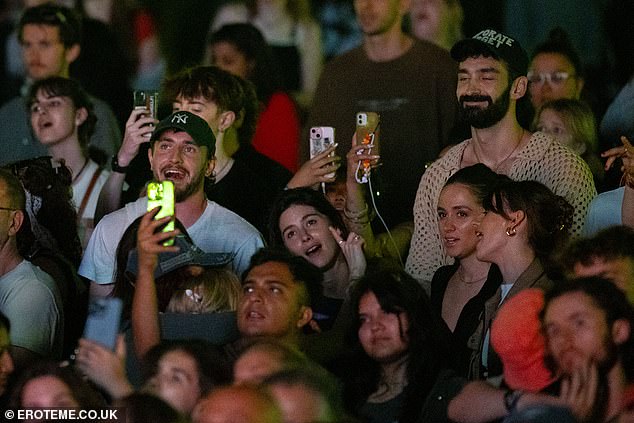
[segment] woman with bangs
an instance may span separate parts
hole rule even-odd
[[[346,298],[351,283],[364,275],[366,268],[366,262],[362,247],[364,239],[357,234],[348,232],[339,213],[328,201],[324,195],[309,188],[297,188],[284,191],[278,198],[273,206],[269,221],[269,245],[287,249],[291,254],[303,257],[322,271],[324,275],[322,286],[322,302],[313,307],[316,316],[316,320],[321,329],[330,327],[342,303]]]
[[[500,360],[489,343],[489,331],[498,309],[504,301],[524,289],[534,287],[548,289],[553,285],[553,278],[558,277],[551,255],[568,240],[568,228],[572,221],[573,207],[562,197],[556,195],[541,183],[534,181],[514,181],[505,176],[501,176],[489,197],[485,199],[484,206],[486,213],[477,226],[476,232],[479,239],[476,249],[476,257],[480,260],[495,264],[499,269],[502,276],[502,282],[495,295],[486,301],[483,316],[477,331],[469,341],[469,347],[473,349],[470,378],[475,379],[502,375],[502,366]]]
[[[428,297],[418,282],[402,270],[381,269],[368,274],[356,283],[351,294],[351,303],[354,316],[350,337],[350,354],[337,372],[345,384],[345,403],[351,406],[351,412],[362,420],[371,423],[396,422],[439,422],[448,421],[446,414],[449,401],[461,390],[464,380],[445,370],[445,359],[448,355],[436,331],[437,323],[430,306]]]

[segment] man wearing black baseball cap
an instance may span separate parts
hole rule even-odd
[[[498,173],[505,174],[515,180],[538,180],[575,207],[574,222],[569,232],[580,235],[589,203],[596,194],[592,176],[586,164],[575,154],[542,132],[530,133],[521,126],[516,116],[516,105],[526,94],[528,82],[526,75],[528,63],[527,54],[516,39],[493,29],[485,29],[471,38],[462,40],[455,44],[451,50],[451,56],[459,65],[458,73],[457,98],[459,102],[461,117],[471,127],[471,138],[451,148],[443,157],[432,164],[422,177],[414,207],[414,231],[406,266],[407,271],[421,281],[427,288],[435,271],[441,266],[449,263],[450,259],[444,252],[437,226],[437,205],[439,194],[447,179],[459,169],[479,163],[483,163]]]
[[[239,274],[247,268],[251,257],[263,244],[260,232],[236,214],[207,199],[204,189],[204,181],[214,170],[215,137],[207,122],[195,114],[185,111],[177,111],[158,123],[151,135],[148,156],[154,179],[160,181],[169,180],[173,182],[175,190],[175,215],[185,226],[193,241],[202,251],[231,254],[233,258],[231,265],[233,271]],[[78,272],[93,282],[91,286],[91,296],[109,295],[113,287],[117,245],[127,227],[147,210],[147,199],[143,197],[106,216],[99,223],[92,234]]]

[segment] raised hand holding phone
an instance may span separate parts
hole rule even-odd
[[[356,137],[357,145],[362,145],[366,148],[356,150],[358,154],[374,155],[378,157],[380,149],[380,140],[379,136],[380,116],[374,112],[358,112],[356,115]],[[376,165],[376,159],[374,162],[370,159],[364,159],[359,164],[355,172],[355,179],[360,183],[368,183],[373,165]]]
[[[119,330],[122,307],[122,300],[114,297],[96,298],[92,299],[89,305],[87,319],[84,328],[83,338],[93,341],[113,351],[114,351]]]

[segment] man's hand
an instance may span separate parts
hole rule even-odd
[[[126,127],[123,142],[117,154],[117,160],[120,166],[124,167],[129,165],[139,151],[139,146],[143,143],[148,142],[155,126],[159,121],[149,116],[148,109],[133,109],[126,123]]]
[[[588,421],[592,418],[595,407],[599,381],[598,369],[596,363],[588,362],[578,366],[574,371],[570,377],[562,380],[560,392],[560,398],[563,402],[572,412],[580,422]]]
[[[142,269],[153,274],[158,262],[158,254],[164,252],[178,252],[180,247],[174,246],[164,246],[162,242],[179,234],[181,230],[177,229],[166,232],[158,231],[160,227],[166,224],[175,217],[169,216],[156,220],[153,218],[158,212],[161,207],[156,207],[145,214],[141,220],[137,234],[138,267],[140,272]]]

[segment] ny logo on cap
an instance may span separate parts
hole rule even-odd
[[[179,123],[186,124],[187,122],[188,115],[184,114],[177,114],[172,118],[171,123]]]

